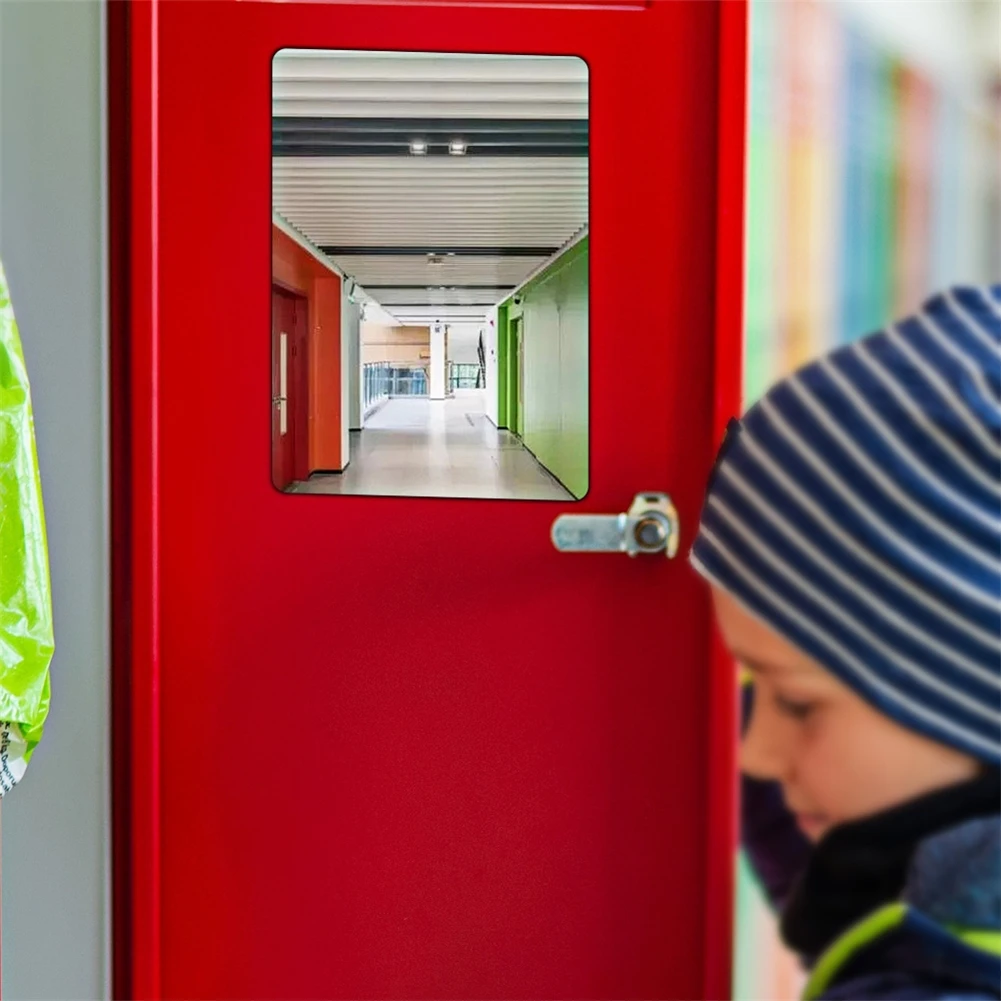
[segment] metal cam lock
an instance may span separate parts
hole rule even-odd
[[[564,514],[556,519],[552,528],[552,540],[557,549],[564,552],[623,552],[629,555],[663,553],[669,558],[674,558],[678,553],[680,530],[676,509],[667,494],[650,492],[637,495],[628,513],[615,515]]]

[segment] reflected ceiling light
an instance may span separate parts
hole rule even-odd
[[[428,151],[428,146],[426,140],[415,140],[410,141],[410,153],[413,155],[426,155]]]
[[[459,156],[467,154],[467,143],[463,140],[457,139],[451,141],[449,145],[449,150],[450,154]]]

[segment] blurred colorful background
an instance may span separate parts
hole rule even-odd
[[[914,309],[928,296],[948,284],[1001,281],[1001,12],[999,0],[750,0],[745,377],[745,402],[750,405],[774,380],[830,347],[879,328]],[[782,1001],[798,996],[803,977],[777,939],[775,923],[744,860],[739,860],[734,993],[736,1001]]]

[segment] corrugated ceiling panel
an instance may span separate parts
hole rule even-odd
[[[441,265],[430,265],[424,257],[361,257],[341,257],[336,259],[338,266],[351,275],[363,286],[374,285],[412,284],[455,286],[473,284],[493,284],[503,287],[515,287],[527,274],[545,262],[545,257],[531,258],[448,258]]]
[[[273,161],[273,207],[317,246],[366,247],[560,247],[587,223],[588,163],[587,156],[413,156],[397,155],[371,156],[274,156]],[[274,58],[273,115],[371,119],[417,119],[588,120],[588,70],[582,60],[565,58],[300,51],[287,50]],[[361,285],[497,286],[494,302],[544,262],[546,256],[505,258],[450,257],[436,266],[419,256],[386,256],[335,257],[335,263]],[[429,300],[427,290],[415,299],[387,293],[385,306],[398,317],[393,304],[439,302],[438,308],[465,315],[483,299],[457,293]],[[401,304],[409,317],[424,314]]]
[[[583,60],[561,57],[498,56],[410,53],[323,52],[316,50],[285,50],[273,59],[272,113],[276,115],[375,117],[397,117],[587,118],[588,70]]]

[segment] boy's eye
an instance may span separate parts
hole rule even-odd
[[[776,693],[774,697],[774,701],[777,709],[783,714],[800,721],[805,720],[815,708],[815,704],[810,702],[789,698]]]

